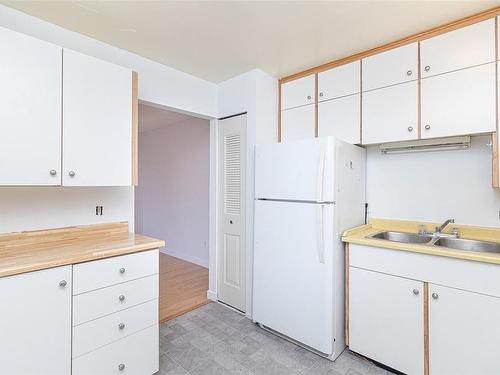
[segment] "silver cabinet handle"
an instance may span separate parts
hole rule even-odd
[[[307,100],[311,100],[311,96],[309,94],[307,97]]]
[[[63,280],[59,282],[59,286],[63,288],[66,287],[67,284],[66,280]]]
[[[429,125],[425,125],[425,129],[428,130],[430,130],[431,126]]]
[[[119,371],[123,371],[125,369],[125,365],[123,364],[119,364],[118,367]]]
[[[406,72],[407,76],[411,76],[412,74],[412,70],[409,70]]]
[[[54,170],[50,170],[50,172],[49,172],[51,176],[55,176],[57,173],[57,171],[53,169]]]
[[[70,177],[74,177],[75,176],[75,172],[73,171],[69,171],[69,175]]]
[[[424,69],[426,72],[430,71],[431,67],[427,65],[427,67],[426,65]]]
[[[409,126],[408,129],[409,132],[411,132],[415,129],[411,126]]]
[[[437,293],[432,293],[432,298],[436,300],[437,298],[438,300],[438,296],[439,297]]]
[[[419,290],[417,289],[413,289],[413,294],[415,295],[419,295]]]
[[[120,268],[119,272],[122,274],[125,273],[125,268],[121,267],[123,268]]]
[[[319,95],[321,97],[323,97],[324,93],[323,95],[323,92],[320,92]]]
[[[125,328],[125,324],[124,323],[120,323],[118,326],[119,329],[122,330]]]
[[[119,297],[119,301],[124,301],[125,300],[125,296],[124,295],[120,295]]]

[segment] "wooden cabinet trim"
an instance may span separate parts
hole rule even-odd
[[[132,178],[131,185],[136,186],[138,185],[138,74],[136,71],[132,71],[132,174]]]

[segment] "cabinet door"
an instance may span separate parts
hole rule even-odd
[[[440,74],[460,69],[495,61],[495,19],[490,19],[475,24],[422,41],[420,45],[421,67],[421,73],[422,77]]]
[[[416,374],[423,375],[424,353],[424,333],[423,318],[424,314],[423,291],[423,283],[418,281],[403,278],[357,268],[349,267],[349,348],[353,351],[410,375]]]
[[[418,103],[417,98],[418,92],[417,81],[407,83],[380,89],[368,92],[362,94],[362,144],[370,144],[399,141],[417,139],[418,135],[417,127],[418,123],[417,108]]]
[[[437,285],[429,284],[429,347],[430,373],[438,375],[445,374],[462,375],[476,374],[491,375],[500,373],[500,357],[497,352],[500,345],[500,325],[497,320],[500,315],[500,299],[484,295]]]
[[[0,114],[0,185],[61,185],[61,107],[62,49],[58,46],[0,27],[0,80],[2,87],[0,91],[0,100],[2,107]]]
[[[305,77],[282,84],[281,89],[281,109],[283,110],[292,108],[313,103],[315,103],[315,75],[311,75]]]
[[[65,266],[45,270],[0,278],[0,374],[12,374],[69,375],[71,371],[71,266]],[[64,280],[66,284],[59,284]]]
[[[372,90],[378,88],[414,80],[418,79],[418,43],[413,43],[371,56],[362,60],[362,85],[363,91]]]
[[[421,134],[422,138],[428,138],[480,133],[494,132],[496,128],[496,94],[495,90],[496,82],[495,63],[484,65],[423,79],[421,83],[421,113],[422,127]]]
[[[63,94],[63,185],[76,186],[122,186],[131,185],[132,159],[132,74],[131,70],[98,59],[65,49],[64,53]]]
[[[286,110],[281,112],[281,141],[284,142],[292,140],[306,139],[315,137],[315,105],[314,104]]]
[[[319,136],[333,136],[352,144],[360,144],[360,94],[356,94],[319,103],[318,106],[318,130]]]
[[[360,92],[360,61],[356,61],[351,63],[347,64],[322,72],[318,74],[318,86],[319,96],[318,100],[321,101],[342,97]]]

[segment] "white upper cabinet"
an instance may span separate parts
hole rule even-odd
[[[283,110],[292,108],[304,105],[311,104],[315,103],[316,81],[315,75],[311,75],[305,77],[282,84],[281,89],[281,109]]]
[[[421,82],[421,138],[430,138],[493,132],[496,130],[496,81],[495,62],[424,79]]]
[[[362,94],[362,144],[370,144],[409,140],[413,140],[418,138],[418,86],[416,81],[370,91]]]
[[[70,186],[124,186],[131,185],[132,179],[132,70],[76,52],[64,49],[63,94],[63,184]]]
[[[281,112],[281,141],[284,142],[292,140],[306,139],[315,137],[315,104],[289,109]]]
[[[322,102],[318,103],[318,134],[320,137],[325,136],[332,136],[352,144],[360,144],[360,118],[361,114],[360,99],[360,93]]]
[[[356,61],[351,63],[336,67],[318,74],[318,82],[319,102],[345,96],[355,94],[360,92],[360,61]]]
[[[62,48],[58,46],[0,27],[0,80],[1,84],[0,99],[2,106],[0,113],[0,185],[61,185],[61,128]]]
[[[495,61],[495,19],[490,19],[462,28],[422,41],[420,45],[421,71],[422,77],[426,77]]]
[[[363,91],[371,90],[414,80],[418,79],[418,43],[413,43],[377,54],[366,58],[362,60],[362,87]]]

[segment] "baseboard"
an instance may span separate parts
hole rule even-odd
[[[192,263],[196,264],[205,268],[209,268],[209,266],[208,261],[206,261],[200,258],[184,254],[180,252],[173,251],[165,248],[161,248],[160,251],[161,252],[167,255],[169,255],[186,261]]]
[[[207,297],[208,299],[213,301],[217,301],[217,293],[213,291],[208,290],[207,293]]]

